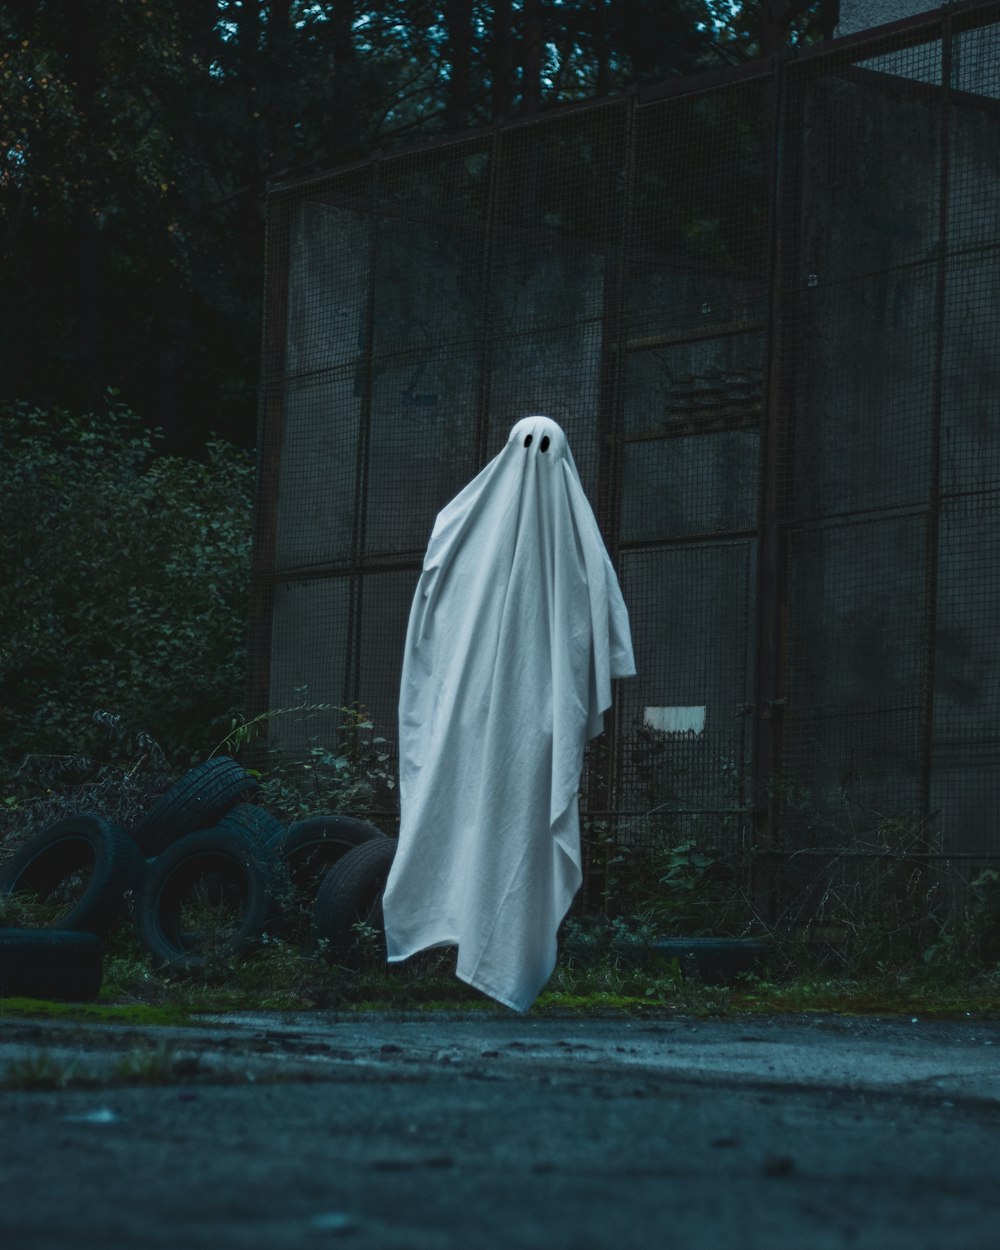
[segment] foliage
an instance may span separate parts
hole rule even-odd
[[[704,848],[695,838],[672,831],[663,821],[650,824],[639,840],[623,841],[607,826],[594,829],[588,835],[592,869],[600,878],[602,887],[601,908],[606,917],[631,917],[633,929],[638,926],[658,935],[682,934],[688,936],[707,934],[741,936],[754,921],[754,909],[746,891],[747,866],[737,854]]]
[[[300,702],[292,706],[267,710],[249,719],[241,712],[232,718],[230,730],[210,754],[246,752],[260,778],[262,801],[288,822],[321,813],[383,811],[395,808],[395,781],[388,740],[376,733],[376,726],[363,707],[308,702],[305,687],[299,687]],[[323,725],[326,735],[316,732],[315,720],[324,712]],[[267,733],[272,735],[268,742],[258,745]],[[279,718],[287,723],[283,726],[272,726]]]
[[[49,904],[48,900],[29,893],[0,893],[0,928],[9,928],[46,927],[58,913],[58,909]]]
[[[388,740],[376,733],[376,727],[364,708],[302,702],[292,707],[267,711],[248,721],[236,721],[230,735],[222,741],[238,750],[252,743],[265,724],[280,716],[294,717],[298,745],[294,752],[270,745],[258,759],[262,801],[283,819],[290,822],[320,813],[390,811],[396,806],[395,785]],[[319,712],[334,712],[339,722],[329,740],[310,730],[310,720]]]
[[[818,794],[787,789],[781,793],[788,832],[794,831],[795,848],[784,856],[764,857],[757,867],[758,894],[766,898],[774,929],[783,935],[778,951],[787,974],[818,966],[847,978],[907,969],[927,960],[928,951],[949,949],[953,955],[968,945],[969,923],[965,878],[943,852],[940,835],[931,819],[916,813],[882,813],[857,807],[843,788],[836,787]]]
[[[934,935],[934,940],[923,949],[922,958],[930,971],[941,967],[952,968],[958,964],[968,969],[992,966],[1000,968],[1000,871],[994,868],[982,868],[969,880],[963,905],[953,923],[939,925]]]
[[[177,923],[180,932],[189,936],[185,941],[186,950],[197,959],[193,972],[209,982],[224,977],[231,961],[231,954],[238,940],[243,913],[241,901],[227,897],[225,889],[219,883],[203,877],[197,880],[191,890],[180,900]]]
[[[971,953],[980,960],[1000,965],[1000,871],[994,868],[984,868],[979,871],[969,884],[969,899],[965,911],[965,919],[972,933],[976,935],[976,946]]]
[[[270,722],[279,717],[295,716],[305,718],[319,712],[332,711],[346,713],[350,710],[337,705],[322,703],[311,703],[303,700],[294,706],[270,709],[264,711],[248,719],[242,712],[232,719],[229,731],[209,754],[215,757],[221,750],[234,755],[254,743],[267,732]]]
[[[113,708],[111,722],[121,742],[141,729],[150,752],[158,741],[169,742],[179,763],[227,726],[242,697],[253,467],[249,456],[216,439],[209,444],[205,463],[155,454],[155,440],[126,408],[113,406],[103,413],[78,416],[58,410],[47,412],[18,404],[0,411],[0,569],[6,591],[0,604],[0,766],[9,777],[29,755],[37,760],[63,751],[70,741],[79,757],[107,748],[107,725],[95,723],[94,710]]]
[[[11,928],[58,927],[57,922],[75,903],[82,893],[90,874],[77,872],[70,881],[70,889],[65,881],[59,883],[59,888],[50,894],[42,895],[27,892],[7,894],[0,893],[0,928]]]
[[[82,813],[97,814],[125,829],[131,829],[156,796],[163,792],[174,778],[159,748],[147,734],[122,735],[118,719],[105,712],[96,721],[106,738],[104,747],[97,735],[92,742],[97,757],[78,753],[26,757],[14,775],[5,778],[8,801],[0,805],[0,861],[23,840],[65,818]],[[0,900],[0,924],[10,925],[43,923],[49,903],[45,897],[17,895]]]

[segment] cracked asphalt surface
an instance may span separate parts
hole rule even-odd
[[[630,1247],[814,1250],[845,1246],[914,1250],[1000,1250],[1000,1022],[940,1022],[801,1017],[655,1020],[522,1018],[503,1015],[317,1015],[204,1018],[193,1028],[136,1028],[21,1020],[0,1025],[0,1077],[42,1053],[53,1066],[73,1064],[92,1084],[61,1090],[8,1089],[0,1095],[0,1244],[11,1250],[154,1247],[256,1250],[348,1245],[364,1250],[535,1250],[625,1250]],[[123,1055],[163,1082],[142,1086],[117,1083]]]

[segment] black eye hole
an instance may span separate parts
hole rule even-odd
[[[532,435],[528,434],[524,441],[524,446],[525,448],[529,447],[532,441]]]
[[[540,445],[540,450],[542,453],[546,452],[549,446],[550,440],[548,436],[544,436]]]

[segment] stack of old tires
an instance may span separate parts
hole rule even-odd
[[[187,771],[128,832],[94,813],[69,817],[27,839],[0,867],[0,894],[21,894],[58,902],[63,883],[75,881],[73,901],[45,928],[0,928],[0,995],[83,1000],[95,997],[101,984],[102,938],[131,914],[138,936],[161,970],[180,973],[203,970],[208,959],[239,954],[269,933],[296,932],[296,918],[311,911],[311,942],[330,961],[349,963],[356,951],[359,923],[381,934],[381,897],[396,843],[369,822],[339,815],[318,815],[286,826],[253,800],[259,784],[236,760],[219,755]],[[210,935],[199,930],[199,919],[221,914],[230,920]]]

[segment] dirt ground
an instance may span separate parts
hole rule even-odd
[[[1000,1233],[1000,1023],[791,1017],[700,1020],[553,1019],[507,1016],[269,1015],[203,1021],[184,1030],[24,1021],[0,1023],[0,1073],[9,1083],[0,1100],[0,1242],[11,1250],[164,1247],[174,1250],[278,1250],[341,1245],[367,1250],[618,1250],[672,1246],[690,1250],[822,1250],[841,1246],[915,1250],[999,1250]],[[13,1088],[72,1068],[85,1085],[65,1089]]]

